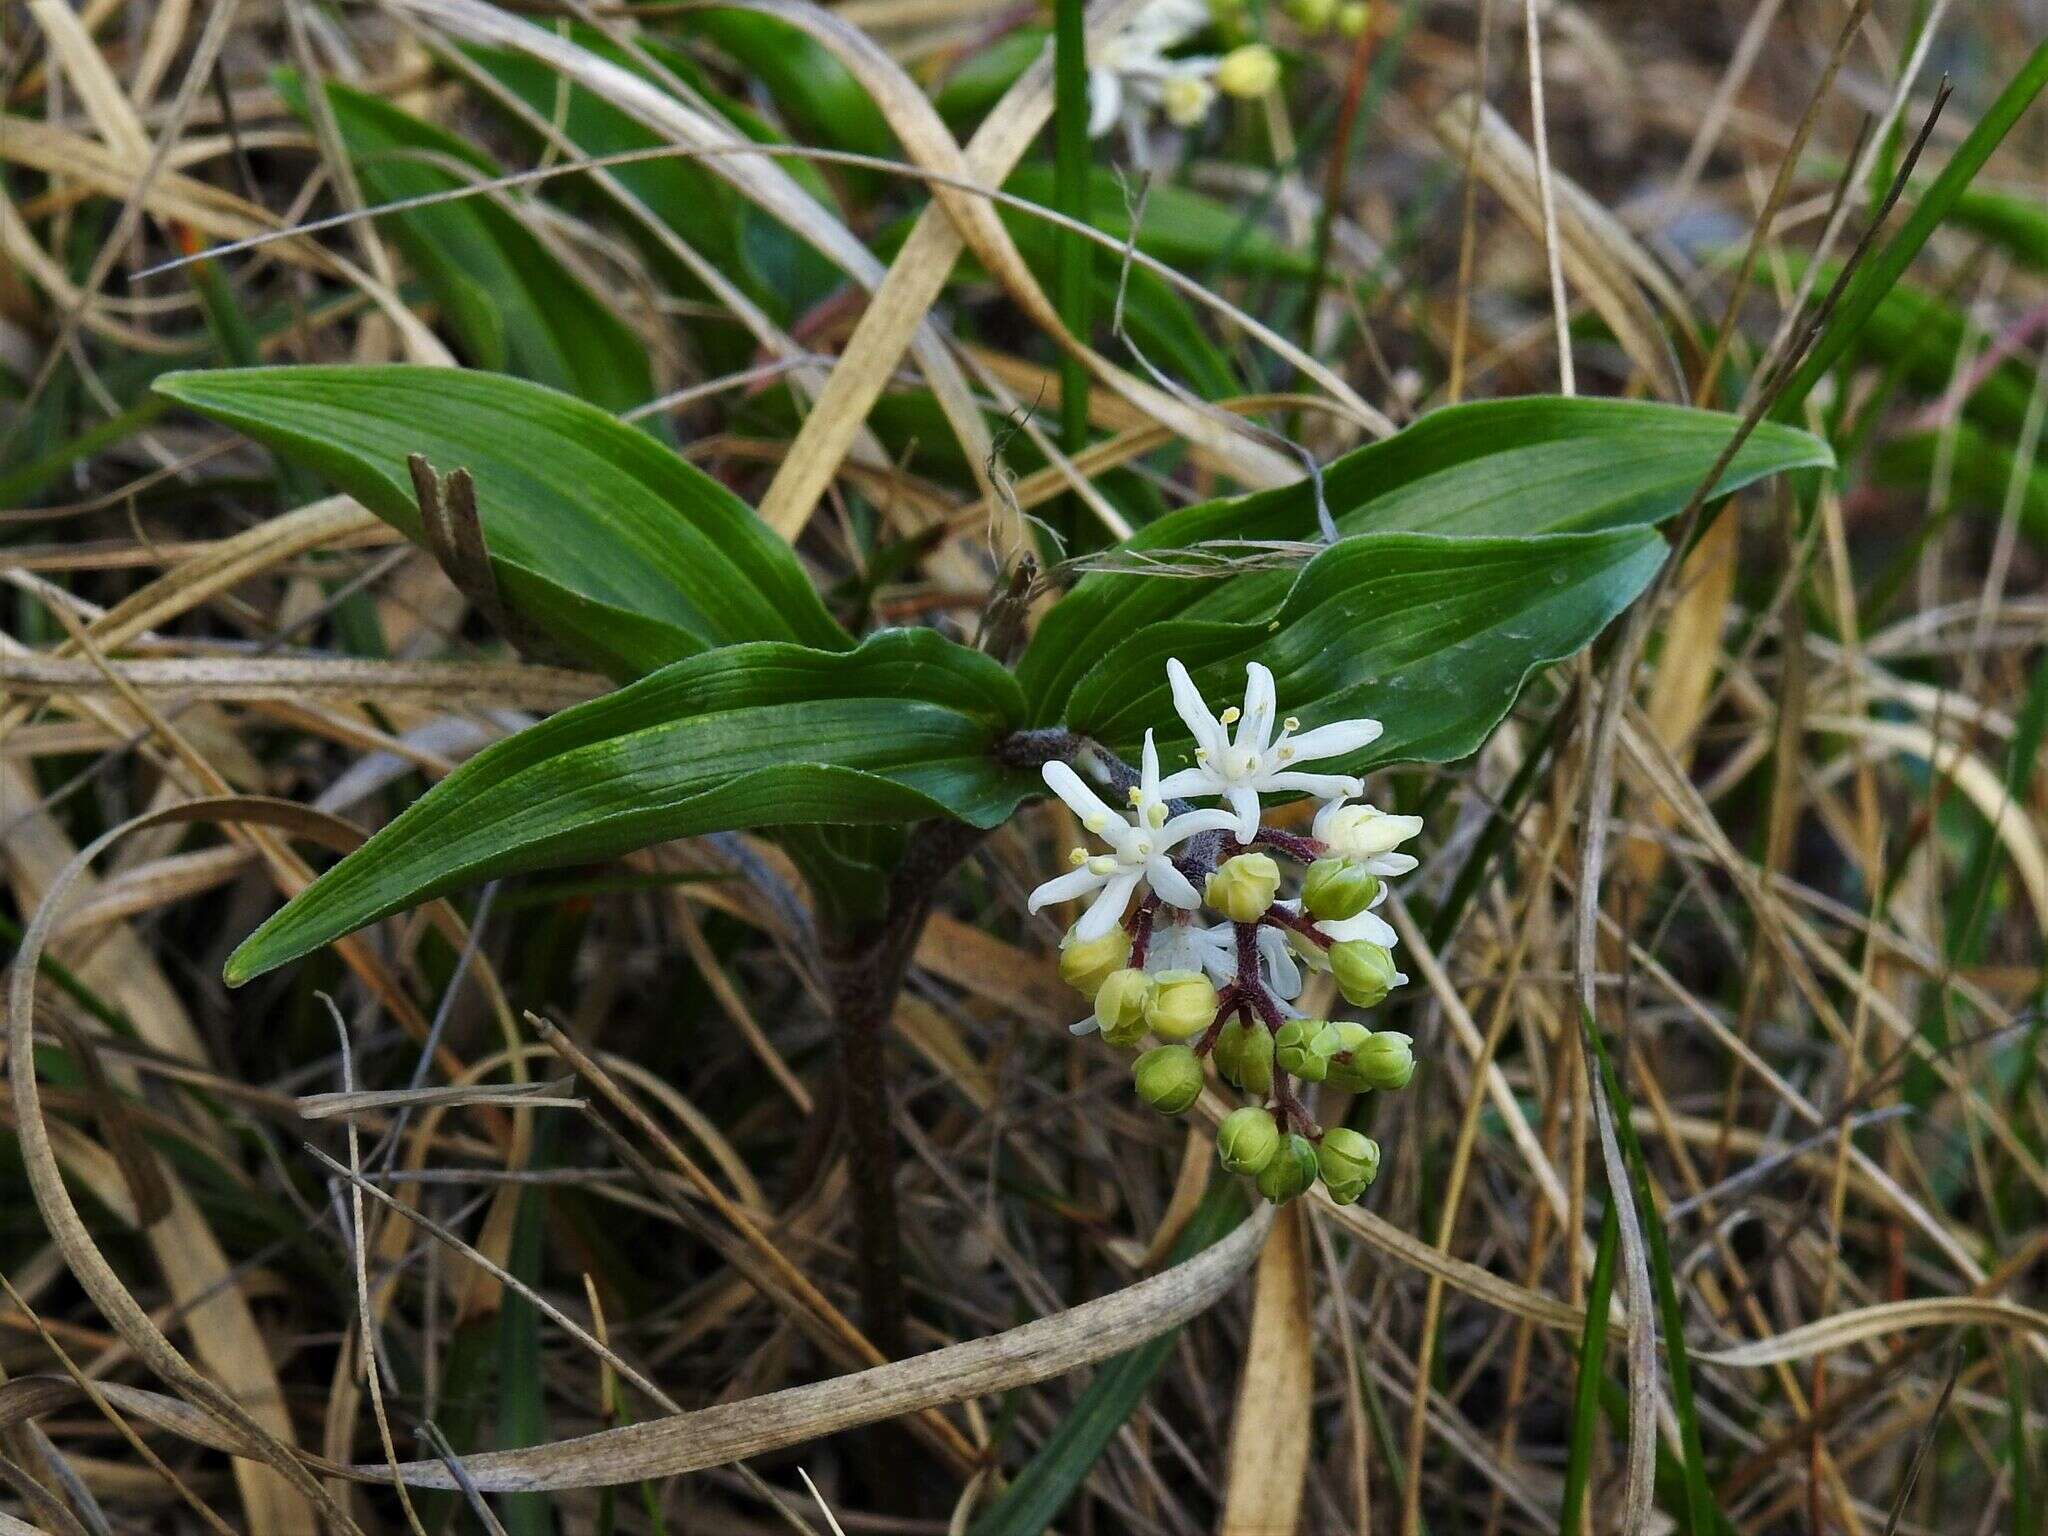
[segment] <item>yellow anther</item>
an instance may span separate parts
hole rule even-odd
[[[1161,803],[1155,803],[1147,809],[1145,819],[1154,828],[1163,827],[1168,818],[1167,807]]]
[[[1241,718],[1241,710],[1234,705],[1225,709],[1219,717],[1220,724],[1228,725],[1233,724]]]
[[[1069,850],[1068,859],[1069,867],[1079,868],[1086,864],[1089,856],[1084,848],[1077,846]]]
[[[1134,785],[1128,788],[1127,795],[1128,803],[1135,807],[1141,803],[1144,794],[1140,786]]]
[[[1298,717],[1289,716],[1283,722],[1283,728],[1288,731],[1294,731],[1299,729],[1301,723]]]

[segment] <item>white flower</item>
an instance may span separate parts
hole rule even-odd
[[[1335,942],[1366,941],[1390,950],[1399,943],[1397,930],[1371,910],[1384,903],[1389,890],[1383,884],[1368,907],[1349,918],[1316,921],[1315,930]]]
[[[1421,817],[1388,814],[1369,804],[1347,805],[1348,796],[1340,796],[1319,808],[1312,825],[1312,837],[1326,845],[1331,853],[1352,860],[1382,879],[1403,875],[1419,866],[1415,856],[1392,851],[1419,833],[1424,823]]]
[[[1082,942],[1106,935],[1119,921],[1140,883],[1146,881],[1165,903],[1190,910],[1200,905],[1200,893],[1171,862],[1170,850],[1193,835],[1230,826],[1233,818],[1221,809],[1193,811],[1171,818],[1161,790],[1157,752],[1149,730],[1145,742],[1140,783],[1131,789],[1132,818],[1114,812],[1066,763],[1055,761],[1044,764],[1043,779],[1092,834],[1110,846],[1111,853],[1090,856],[1084,847],[1072,850],[1070,871],[1036,887],[1027,904],[1034,913],[1046,905],[1098,893],[1072,932]]]
[[[1181,919],[1162,917],[1155,927],[1143,967],[1149,972],[1201,969],[1221,988],[1237,981],[1239,975],[1235,924],[1225,922],[1206,927]],[[1257,931],[1256,941],[1263,979],[1269,991],[1284,1002],[1299,997],[1303,983],[1300,969],[1283,930],[1263,924]]]
[[[1295,736],[1300,721],[1287,717],[1277,738],[1273,736],[1276,710],[1274,676],[1264,664],[1247,664],[1247,688],[1242,709],[1226,709],[1220,717],[1211,714],[1184,666],[1175,658],[1167,662],[1175,708],[1196,742],[1195,766],[1171,774],[1158,788],[1168,799],[1207,794],[1222,797],[1235,813],[1237,841],[1248,844],[1260,828],[1260,794],[1299,792],[1340,799],[1362,793],[1362,782],[1353,776],[1299,771],[1295,764],[1357,753],[1383,734],[1380,722],[1368,719],[1337,722]],[[1235,722],[1238,728],[1234,738],[1225,729]]]
[[[1166,53],[1205,28],[1211,19],[1207,0],[1152,0],[1123,31],[1097,48],[1088,72],[1089,137],[1102,138],[1122,121],[1142,159],[1144,115],[1161,107],[1175,127],[1192,127],[1205,116],[1217,93],[1212,81],[1219,60],[1210,57],[1173,59]]]

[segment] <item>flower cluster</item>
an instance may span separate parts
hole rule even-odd
[[[1220,1161],[1278,1203],[1295,1197],[1320,1177],[1339,1204],[1354,1201],[1374,1179],[1381,1155],[1375,1142],[1345,1127],[1318,1128],[1296,1085],[1326,1082],[1352,1092],[1401,1089],[1415,1070],[1409,1036],[1300,1012],[1305,971],[1329,972],[1346,1002],[1370,1009],[1406,980],[1393,961],[1396,932],[1375,910],[1387,897],[1386,881],[1416,868],[1416,859],[1396,850],[1420,831],[1420,818],[1388,814],[1360,800],[1364,785],[1350,775],[1311,771],[1304,765],[1353,756],[1382,734],[1378,721],[1354,720],[1302,731],[1296,718],[1279,719],[1273,674],[1250,663],[1243,704],[1213,715],[1182,664],[1167,663],[1175,708],[1196,744],[1192,765],[1163,777],[1151,731],[1136,771],[1092,747],[1083,757],[1129,809],[1116,810],[1065,761],[1046,763],[1044,780],[1108,852],[1073,849],[1070,870],[1034,890],[1030,909],[1087,897],[1088,905],[1062,942],[1062,978],[1094,1000],[1093,1015],[1075,1026],[1122,1048],[1139,1048],[1133,1073],[1139,1096],[1160,1112],[1179,1115],[1197,1101],[1205,1082],[1204,1059],[1255,1100],[1225,1118],[1217,1142]],[[1261,797],[1298,793],[1323,799],[1306,837],[1263,826]],[[1296,895],[1282,899],[1282,860],[1300,870]],[[1223,802],[1201,809],[1187,803],[1197,797]]]
[[[1119,33],[1097,49],[1088,74],[1090,137],[1101,138],[1121,123],[1141,163],[1146,157],[1146,121],[1156,109],[1176,128],[1196,128],[1207,116],[1220,93],[1247,99],[1265,95],[1278,82],[1279,62],[1270,49],[1259,43],[1244,44],[1221,56],[1173,56],[1171,52],[1211,25],[1210,0],[1153,0]]]

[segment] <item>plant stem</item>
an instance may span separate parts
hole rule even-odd
[[[834,926],[826,938],[825,967],[837,1027],[856,1226],[856,1264],[863,1325],[877,1348],[894,1360],[907,1354],[906,1308],[896,1190],[897,1157],[886,1050],[886,1033],[909,961],[927,919],[935,887],[986,834],[959,821],[931,821],[914,829],[889,885],[880,919]]]

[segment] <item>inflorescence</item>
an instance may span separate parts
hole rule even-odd
[[[1307,972],[1329,972],[1346,1002],[1371,1009],[1407,979],[1394,965],[1395,930],[1374,912],[1387,896],[1386,880],[1416,868],[1415,858],[1395,850],[1420,830],[1421,818],[1387,814],[1364,802],[1357,777],[1304,770],[1304,764],[1354,755],[1382,734],[1377,720],[1344,721],[1303,732],[1293,717],[1278,722],[1274,678],[1264,665],[1249,663],[1244,704],[1213,715],[1179,661],[1167,662],[1175,707],[1195,742],[1194,764],[1164,777],[1149,730],[1138,770],[1092,745],[1079,758],[1129,809],[1119,812],[1064,761],[1045,763],[1044,780],[1108,852],[1073,849],[1070,870],[1033,891],[1029,908],[1086,897],[1090,903],[1061,944],[1060,974],[1094,1002],[1093,1015],[1072,1027],[1135,1050],[1134,1081],[1140,1097],[1161,1113],[1178,1115],[1197,1102],[1206,1081],[1204,1061],[1255,1100],[1226,1116],[1217,1135],[1218,1158],[1277,1204],[1295,1198],[1319,1178],[1337,1203],[1355,1202],[1378,1173],[1380,1148],[1350,1128],[1317,1126],[1300,1086],[1324,1082],[1355,1093],[1405,1087],[1415,1070],[1410,1036],[1350,1021],[1308,1018],[1296,1006]],[[1264,826],[1261,796],[1305,794],[1323,799],[1307,837]],[[1285,864],[1300,872],[1295,896],[1281,900]],[[1223,805],[1194,808],[1195,797],[1221,800]]]

